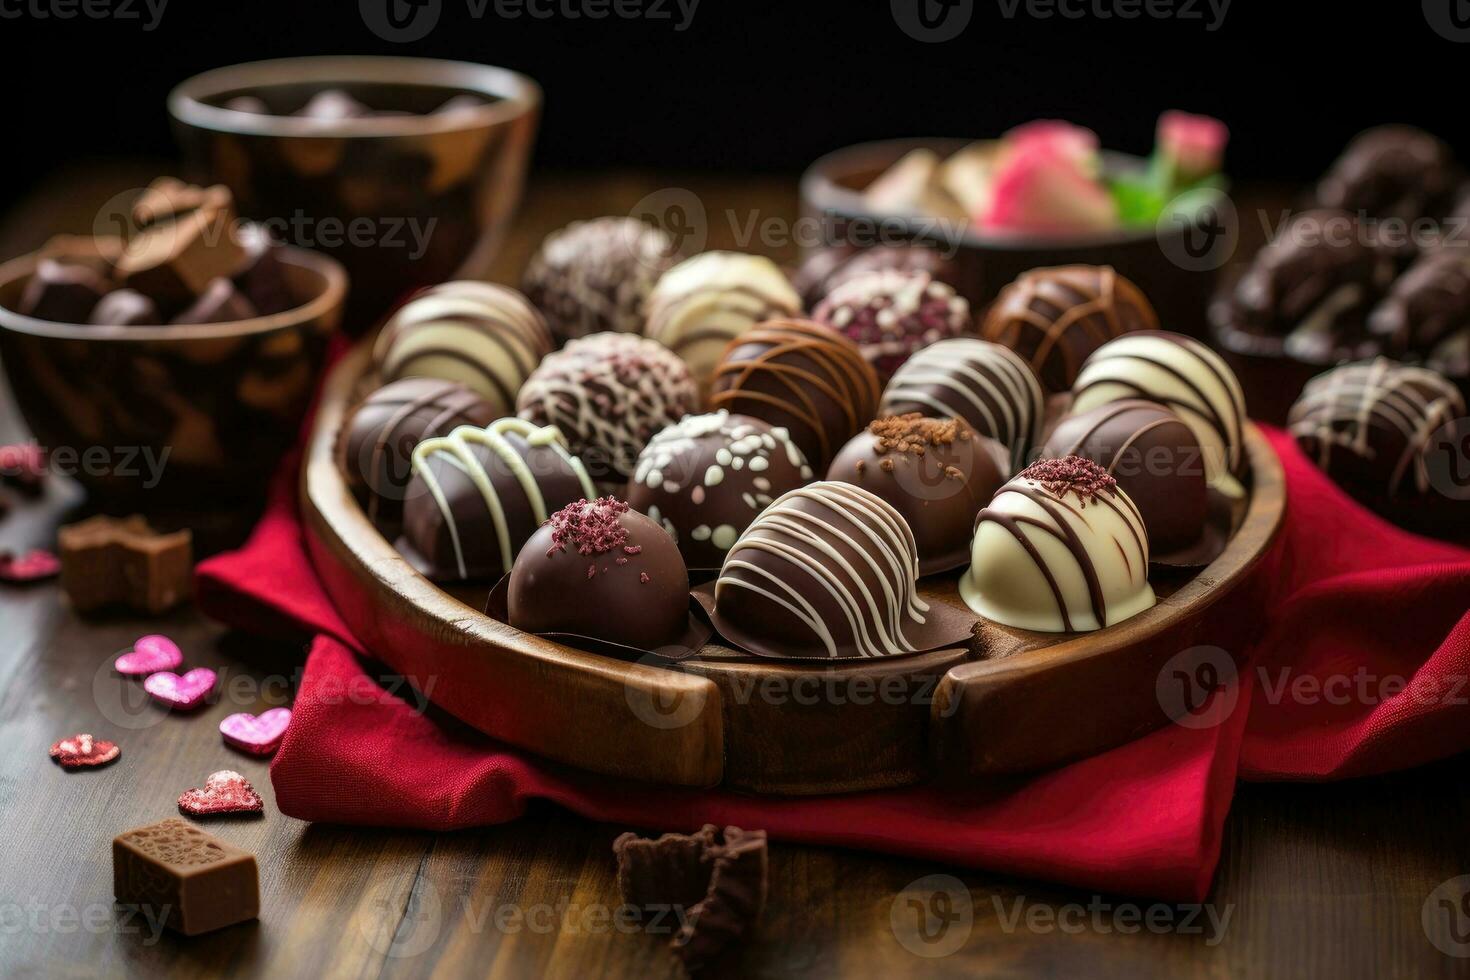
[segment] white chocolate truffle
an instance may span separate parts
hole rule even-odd
[[[380,333],[373,352],[384,383],[406,377],[431,377],[459,382],[488,399],[497,418],[513,413],[518,391],[542,358],[553,350],[553,339],[544,318],[520,293],[505,287],[477,281],[455,281],[435,286],[418,293],[395,312]]]
[[[1137,331],[1105,343],[1087,359],[1077,377],[1070,411],[1075,414],[1123,399],[1142,399],[1168,406],[1193,430],[1205,456],[1207,479],[1211,486],[1233,497],[1244,493],[1236,478],[1243,460],[1246,410],[1239,380],[1217,353],[1190,337],[1163,331]]]
[[[1078,456],[1036,462],[1003,486],[979,516],[972,545],[972,565],[959,582],[959,593],[971,610],[996,623],[1039,632],[1088,632],[1115,624],[1154,606],[1157,600],[1148,579],[1148,546],[1144,523],[1136,506],[1101,467]]]
[[[708,389],[714,369],[727,345],[754,325],[776,317],[800,315],[801,299],[779,267],[766,257],[714,250],[683,261],[662,276],[648,299],[645,335],[662,343],[684,359],[703,393]]]

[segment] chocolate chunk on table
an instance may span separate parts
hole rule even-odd
[[[144,517],[136,515],[123,519],[99,516],[59,529],[58,538],[61,563],[61,584],[75,609],[84,612],[115,605],[125,605],[144,613],[161,614],[189,596],[192,572],[192,534],[187,529],[165,534],[153,531]]]
[[[213,188],[198,188],[171,179],[154,182],[133,208],[133,219],[139,230],[131,236],[117,264],[117,273],[124,285],[152,298],[167,315],[174,315],[192,304],[215,279],[228,279],[246,264],[246,254],[238,239],[233,204],[226,190]]]
[[[147,907],[169,927],[185,935],[197,935],[259,917],[258,869],[254,856],[175,817],[122,833],[113,841],[114,893],[117,903]]]

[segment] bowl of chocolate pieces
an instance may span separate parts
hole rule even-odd
[[[1240,272],[1230,277],[1210,306],[1212,339],[1239,374],[1259,418],[1280,426],[1309,380],[1335,366],[1382,357],[1421,367],[1454,381],[1463,395],[1470,394],[1470,183],[1448,145],[1434,135],[1409,126],[1385,125],[1358,134],[1304,199],[1307,206],[1289,216]]]
[[[177,85],[167,100],[177,135],[195,179],[224,184],[234,193],[242,214],[267,223],[287,243],[323,251],[344,262],[355,286],[345,328],[354,335],[367,331],[386,308],[419,287],[454,277],[483,275],[520,198],[540,111],[541,91],[533,80],[504,68],[444,60],[388,57],[306,57],[249,63],[208,71]]]
[[[1228,131],[1217,119],[1170,111],[1161,116],[1151,157],[1102,150],[1095,132],[1063,121],[1039,120],[1019,126],[993,140],[899,139],[850,146],[822,157],[807,170],[800,185],[804,216],[820,223],[823,245],[808,248],[796,280],[809,307],[849,280],[888,268],[921,268],[957,289],[978,311],[990,303],[1002,287],[1032,268],[1078,264],[1111,266],[1140,286],[1171,328],[1195,336],[1205,335],[1205,309],[1226,251],[1228,200],[1221,168]]]
[[[55,237],[38,251],[0,265],[0,353],[15,399],[33,435],[60,465],[59,453],[74,456],[65,468],[110,501],[188,502],[206,490],[213,498],[249,495],[259,489],[295,440],[347,293],[347,276],[340,264],[325,255],[277,243],[261,225],[239,221],[229,189],[160,178],[113,214],[107,207],[97,223],[126,233]]]

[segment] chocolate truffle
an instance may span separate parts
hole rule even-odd
[[[1211,314],[1226,327],[1257,335],[1284,338],[1289,354],[1314,360],[1331,360],[1338,349],[1350,348],[1364,340],[1364,317],[1393,275],[1393,261],[1368,244],[1356,218],[1344,212],[1317,210],[1295,215],[1256,256],[1220,309]]]
[[[877,245],[866,248],[839,246],[822,248],[808,254],[791,278],[807,309],[815,307],[835,288],[848,280],[874,271],[893,270],[904,272],[926,272],[939,282],[955,285],[955,266],[935,248],[918,244],[904,245]]]
[[[676,262],[674,243],[663,230],[630,217],[606,217],[584,222],[576,222],[547,236],[524,273],[522,289],[533,304],[544,314],[555,336],[564,341],[603,331],[640,333],[644,322],[644,305],[658,278]]]
[[[248,262],[240,242],[232,196],[225,186],[199,187],[171,178],[161,178],[149,186],[134,203],[131,214],[135,228],[116,264],[116,275],[121,284],[153,299],[165,317],[173,318],[196,302],[217,279],[229,279]]]
[[[959,594],[973,611],[997,624],[1041,632],[1087,632],[1113,625],[1155,605],[1156,598],[1147,578],[1149,551],[1144,522],[1136,506],[1099,465],[1079,457],[1037,461],[1004,485],[980,514],[973,539],[971,567],[959,582]]]
[[[1202,540],[1208,511],[1206,475],[1201,447],[1192,430],[1172,411],[1159,404],[1138,400],[1122,400],[1065,418],[1055,427],[1042,452],[1045,458],[1079,456],[1101,465],[1139,510],[1147,530],[1150,550],[1156,560],[1189,549]]]
[[[1144,331],[1124,336],[1101,347],[1087,360],[1077,378],[1071,410],[1074,415],[1123,399],[1141,399],[1158,403],[1172,409],[1193,431],[1203,452],[1208,484],[1233,497],[1244,493],[1236,478],[1243,462],[1246,410],[1239,380],[1216,352],[1190,337],[1163,331]]]
[[[396,533],[411,472],[411,458],[415,446],[424,439],[445,435],[461,425],[483,426],[496,417],[493,408],[483,398],[457,383],[440,379],[410,378],[396,381],[371,393],[346,419],[338,443],[338,461],[349,488],[366,509],[368,519],[387,534]]]
[[[1436,372],[1379,358],[1370,362],[1341,365],[1309,381],[1289,414],[1288,429],[1304,453],[1335,480],[1347,486],[1373,494],[1401,495],[1424,494],[1431,488],[1428,458],[1434,434],[1446,423],[1466,414],[1466,401],[1455,386]]]
[[[877,419],[839,451],[827,475],[828,480],[852,484],[871,492],[890,504],[906,521],[917,543],[921,574],[930,575],[960,567],[967,560],[971,532],[979,512],[1005,480],[1009,471],[1007,453],[997,441],[975,434],[963,420],[927,418],[916,413]]]
[[[626,493],[629,504],[664,527],[677,542],[689,569],[718,568],[740,534],[773,499],[812,480],[813,472],[787,432],[757,419],[721,412],[691,416],[657,434],[642,451]]]
[[[987,314],[981,329],[982,338],[1012,349],[1028,361],[1048,393],[1059,393],[1069,389],[1086,357],[1106,342],[1130,331],[1158,328],[1158,317],[1144,294],[1132,283],[1107,266],[1073,265],[1035,269],[1023,274],[1002,290]]]
[[[530,539],[517,557],[510,578],[507,597],[510,625],[532,633],[570,633],[650,651],[677,641],[687,626],[689,613],[689,577],[676,544],[660,526],[622,501],[607,497],[593,501],[579,500],[556,512]]]
[[[551,513],[573,502],[597,496],[585,466],[569,452],[564,436],[554,427],[539,427],[518,418],[503,418],[483,428],[460,426],[447,435],[422,440],[412,452],[412,471],[403,506],[403,534],[397,549],[430,579],[451,581],[495,578],[510,570],[518,551]]]
[[[582,458],[596,479],[630,475],[643,448],[655,434],[697,409],[699,395],[685,363],[661,344],[639,336],[615,333],[598,333],[569,342],[565,348],[546,357],[522,387],[517,403],[518,415],[540,425],[555,425],[567,436],[574,454]]]
[[[86,264],[67,262],[44,257],[38,263],[23,292],[17,312],[29,317],[59,323],[76,324],[88,322],[89,316],[111,286],[106,279]]]
[[[720,634],[754,653],[774,656],[836,658],[893,656],[919,650],[917,636],[930,606],[917,596],[918,557],[914,535],[900,514],[880,497],[847,483],[819,482],[781,496],[756,519],[731,549],[715,586],[715,613]]]
[[[823,472],[838,449],[876,415],[880,388],[876,374],[852,342],[824,326],[809,321],[781,319],[762,324],[729,346],[717,366],[709,407],[756,418],[787,430],[814,470]]]
[[[1411,126],[1387,125],[1370,129],[1356,136],[1318,184],[1315,197],[1320,205],[1381,219],[1412,220],[1429,215],[1437,215],[1452,197],[1459,174],[1450,148],[1435,136]]]
[[[553,350],[553,340],[543,317],[516,290],[478,281],[457,281],[430,287],[411,298],[387,321],[376,342],[374,354],[384,381],[413,376],[442,378],[462,383],[488,400],[499,417],[511,414],[522,385],[544,356]]]
[[[1470,255],[1459,248],[1426,253],[1394,281],[1387,294],[1369,315],[1368,325],[1371,332],[1382,339],[1387,349],[1396,355],[1411,353],[1428,355],[1453,336],[1470,331]]]
[[[707,391],[712,373],[726,345],[757,324],[774,317],[800,315],[800,299],[780,268],[766,257],[733,252],[715,251],[697,255],[676,265],[661,277],[647,301],[646,335],[668,347],[684,359],[701,391]]]
[[[1008,475],[1022,469],[1040,439],[1046,402],[1038,379],[1026,361],[1005,346],[970,338],[956,338],[935,343],[916,354],[896,372],[883,394],[880,411],[886,415],[916,412],[930,416],[963,418],[978,435],[990,437],[1006,447],[1011,457]]]
[[[890,269],[869,272],[847,280],[834,288],[815,310],[812,318],[835,329],[855,342],[884,384],[910,356],[930,344],[965,333],[972,325],[968,302],[949,285],[939,281],[926,272]]]

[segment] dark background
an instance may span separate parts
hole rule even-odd
[[[25,8],[59,0],[0,0],[0,32],[0,72],[7,94],[4,208],[56,167],[88,156],[167,156],[174,152],[163,102],[172,84],[202,69],[259,58],[322,53],[422,54],[503,64],[537,77],[548,96],[536,162],[543,167],[797,172],[818,154],[853,141],[902,135],[991,135],[1029,118],[1057,116],[1091,126],[1112,148],[1145,152],[1159,111],[1176,107],[1218,115],[1233,128],[1228,167],[1237,179],[1308,179],[1318,174],[1350,135],[1367,125],[1388,121],[1414,122],[1438,133],[1470,157],[1470,133],[1457,123],[1470,49],[1438,36],[1415,0],[1339,5],[1262,0],[1234,0],[1219,30],[1208,31],[1204,19],[1073,20],[1002,16],[1001,0],[973,0],[973,18],[959,38],[943,43],[920,43],[900,30],[887,0],[823,3],[788,0],[701,0],[689,30],[676,33],[673,20],[534,18],[470,17],[466,0],[444,0],[438,27],[412,45],[386,42],[368,30],[355,0],[170,0],[156,31],[144,31],[141,20],[37,18]]]

